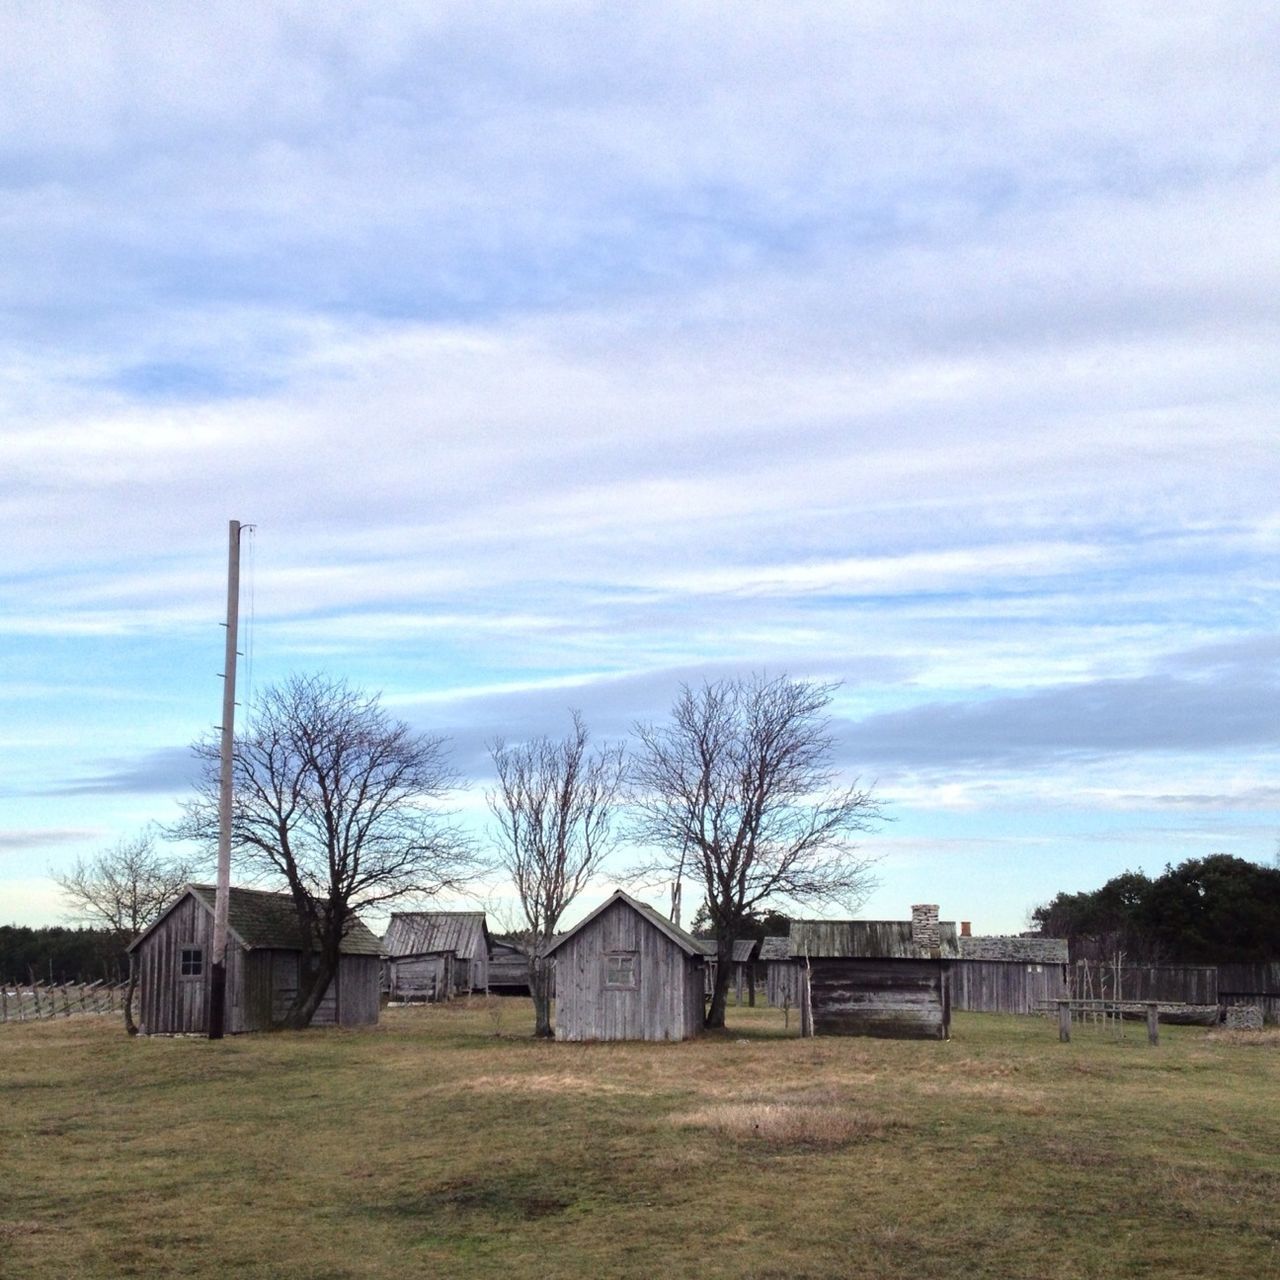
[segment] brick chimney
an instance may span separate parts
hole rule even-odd
[[[940,958],[939,906],[935,904],[918,904],[912,906],[912,939],[914,948],[918,956],[926,958]]]
[[[962,921],[960,925],[960,937],[971,937],[971,922],[967,921]]]

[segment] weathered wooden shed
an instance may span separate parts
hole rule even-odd
[[[439,1000],[488,990],[490,941],[484,912],[438,912],[397,912],[392,914],[382,945],[387,971],[385,988],[393,1000]]]
[[[789,936],[772,936],[762,939],[759,957],[765,968],[766,997],[771,1006],[796,1008],[800,1007],[800,993],[801,971],[798,965],[792,963]]]
[[[700,942],[653,908],[619,891],[551,945],[547,953],[554,961],[556,985],[555,1030],[557,1040],[582,1041],[627,1040],[682,1040],[699,1034],[704,1019],[704,951]]]
[[[814,1034],[861,1035],[900,1038],[947,1039],[950,1025],[950,967],[959,954],[955,925],[939,923],[937,907],[928,904],[914,907],[911,921],[793,921],[788,943],[794,961],[808,976]]]
[[[952,963],[952,1007],[958,1010],[1026,1014],[1041,1012],[1046,1004],[1070,996],[1067,940],[1037,936],[968,936],[962,927],[958,940],[960,958]]]
[[[736,1003],[741,1004],[744,980],[749,987],[751,1002],[754,1006],[754,968],[760,946],[760,939],[736,939],[733,944],[732,972]],[[715,939],[698,939],[707,958],[705,968],[705,997],[710,999],[713,993],[718,965],[718,945]]]
[[[522,944],[502,939],[493,939],[490,944],[489,959],[489,989],[493,994],[530,995],[529,972],[529,953]]]
[[[129,946],[138,969],[139,1029],[144,1034],[207,1033],[215,899],[213,886],[189,885],[175,903]],[[229,896],[225,1031],[233,1033],[267,1030],[284,1014],[297,995],[302,950],[297,912],[291,894],[232,888]],[[357,920],[348,926],[336,975],[315,1014],[311,1024],[354,1026],[377,1023],[379,1011],[379,940]]]

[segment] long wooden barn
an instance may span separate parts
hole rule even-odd
[[[207,1034],[212,955],[215,888],[189,884],[173,905],[129,946],[138,969],[139,1029],[144,1034]],[[232,1034],[270,1029],[290,1007],[298,991],[302,952],[298,915],[291,894],[232,888],[229,896],[225,1030]],[[352,921],[344,937],[338,971],[314,1016],[312,1025],[356,1026],[377,1023],[379,1012],[379,941],[360,921]]]
[[[793,921],[788,941],[793,963],[801,967],[809,982],[813,1032],[820,1035],[860,1035],[897,1038],[946,1039],[949,1035],[951,1007],[950,970],[959,953],[955,924],[939,922],[937,906],[925,904],[913,907],[911,921]]]
[[[1069,996],[1068,944],[1064,939],[1022,936],[969,936],[963,923],[958,939],[959,957],[952,965],[952,1007],[956,1010],[1024,1014],[1040,1013],[1047,1003]]]
[[[651,907],[619,890],[584,920],[556,940],[546,953],[554,960],[556,988],[555,1034],[558,1041],[681,1040],[697,1035],[703,1026],[705,954],[702,943]]]
[[[436,1001],[488,990],[491,942],[484,912],[397,912],[392,914],[382,945],[386,966],[384,987],[391,999]]]

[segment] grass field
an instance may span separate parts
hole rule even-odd
[[[783,1038],[780,1013],[730,1008],[730,1032],[681,1045],[564,1045],[532,1042],[526,1000],[387,1010],[379,1028],[233,1038],[128,1040],[113,1019],[87,1018],[0,1027],[0,1276],[33,1280],[75,1277],[186,1276],[344,1280],[367,1277],[797,1277],[1261,1277],[1280,1274],[1280,1036],[1165,1028],[1155,1049],[1136,1026],[1121,1041],[1093,1030],[1062,1046],[1045,1020],[958,1015],[951,1043]]]

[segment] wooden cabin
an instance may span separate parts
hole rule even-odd
[[[820,1035],[862,1035],[895,1038],[947,1039],[951,1017],[950,968],[959,955],[955,925],[939,923],[937,906],[925,904],[913,907],[911,921],[794,921],[788,939],[793,962],[808,976],[813,1032]]]
[[[741,1006],[744,981],[748,987],[751,1006],[755,1004],[755,963],[759,954],[760,939],[736,939],[733,944],[732,971],[731,981],[735,992],[735,1002]],[[707,958],[705,969],[705,995],[708,1000],[712,997],[718,965],[718,945],[715,939],[699,939]]]
[[[1069,997],[1068,943],[1064,939],[1024,936],[970,936],[967,923],[962,922],[958,939],[959,957],[952,965],[952,1008],[968,1011],[1031,1014],[1041,1012],[1046,1003]]]
[[[801,1001],[800,991],[801,969],[791,961],[789,936],[768,936],[761,941],[759,958],[765,969],[765,986],[767,1002],[773,1007],[799,1009]]]
[[[214,887],[189,884],[174,904],[129,946],[138,969],[139,1029],[144,1034],[207,1034],[215,901]],[[225,1032],[232,1033],[269,1030],[287,1010],[297,995],[302,950],[297,912],[291,894],[231,888],[228,906]],[[350,922],[342,946],[338,972],[312,1019],[312,1025],[360,1026],[377,1023],[379,1011],[379,941],[359,920]]]
[[[507,995],[530,995],[529,970],[529,952],[521,944],[503,939],[493,939],[490,944],[489,959],[489,989],[491,993]]]
[[[619,890],[584,920],[554,941],[546,953],[554,960],[556,985],[555,1036],[564,1041],[681,1040],[698,1035],[704,1022],[704,945],[652,907]]]
[[[438,912],[394,912],[381,945],[386,959],[385,990],[392,1000],[435,1001],[488,990],[490,941],[484,912]]]

